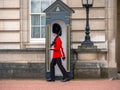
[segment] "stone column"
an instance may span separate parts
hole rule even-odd
[[[117,0],[108,0],[106,1],[107,5],[107,9],[108,13],[107,18],[107,25],[108,23],[107,27],[108,25],[107,30],[108,38],[107,36],[108,40],[108,63],[109,67],[108,71],[109,77],[110,78],[116,77],[117,73],[117,65],[115,56],[116,54],[115,48],[116,44],[115,46],[116,39],[116,35],[115,34],[117,30],[117,23],[116,25],[117,19],[116,21],[117,15]]]
[[[27,47],[25,47],[26,43],[30,42],[29,41],[29,30],[30,32],[29,27],[29,0],[20,0],[21,6],[21,48],[23,49]]]

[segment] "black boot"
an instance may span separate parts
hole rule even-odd
[[[64,79],[60,81],[65,82],[66,82],[70,80],[69,78],[64,78]]]
[[[52,79],[50,78],[46,80],[49,82],[54,82],[55,80],[56,79]]]

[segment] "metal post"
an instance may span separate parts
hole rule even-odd
[[[86,4],[83,4],[83,7],[86,8],[86,26],[85,31],[86,29],[85,34],[86,34],[85,39],[81,44],[81,46],[92,47],[94,45],[90,38],[90,32],[89,19],[89,10],[92,6],[92,4],[88,4],[88,0]]]

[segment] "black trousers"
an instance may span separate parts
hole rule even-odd
[[[68,76],[66,71],[62,64],[61,58],[55,58],[57,59],[52,59],[51,63],[50,64],[50,73],[51,79],[55,79],[55,65],[57,64],[61,71],[63,75],[63,78],[67,78]]]

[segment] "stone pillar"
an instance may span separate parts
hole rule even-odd
[[[21,47],[22,49],[26,48],[26,43],[29,43],[29,33],[30,31],[29,28],[30,30],[29,25],[29,21],[30,23],[29,18],[29,8],[30,8],[29,4],[29,0],[20,0],[21,5],[20,3],[21,7]]]
[[[115,34],[117,30],[117,24],[116,23],[117,19],[116,21],[117,15],[117,0],[108,0],[106,1],[107,5],[107,9],[108,13],[107,18],[107,22],[108,26],[107,24],[108,28],[107,30],[108,38],[108,63],[109,69],[108,70],[109,78],[116,77],[117,73],[117,65],[115,56],[116,54],[115,48],[116,44],[115,46],[116,39]]]
[[[77,78],[107,78],[108,76],[108,44],[107,42],[108,38],[106,38],[108,28],[107,28],[108,26],[106,21],[108,20],[107,15],[107,6],[106,4],[108,3],[107,0],[94,0],[94,4],[90,11],[90,22],[91,34],[91,39],[97,47],[96,49],[94,48],[90,48],[86,47],[82,48],[81,49],[80,44],[77,49],[73,49],[76,51],[77,55],[76,55],[77,57],[75,62],[74,77]],[[73,32],[73,37],[72,37],[74,42],[77,42],[81,44],[81,43],[84,39],[84,32],[86,17],[85,17],[86,15],[85,10],[83,10],[82,4],[78,4],[82,2],[80,1],[75,0],[77,3],[68,2],[71,7],[75,8],[76,12],[73,16],[72,25]],[[76,48],[77,44],[75,43],[73,43],[73,48]],[[76,7],[81,9],[77,9],[76,11]]]

